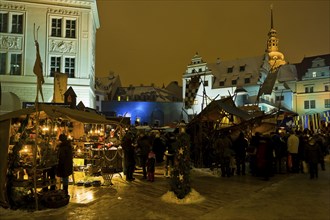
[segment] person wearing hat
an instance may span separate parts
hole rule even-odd
[[[59,137],[60,143],[58,146],[58,160],[57,173],[56,171],[57,176],[62,178],[63,189],[68,196],[68,178],[73,172],[73,158],[72,147],[70,142],[65,134],[61,134]]]

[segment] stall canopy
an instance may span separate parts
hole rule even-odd
[[[23,118],[27,115],[32,115],[40,112],[39,119],[46,118],[56,119],[60,118],[63,120],[67,120],[90,124],[106,124],[121,125],[120,122],[106,119],[105,116],[94,113],[82,111],[76,109],[72,109],[62,106],[51,105],[43,104],[38,104],[36,109],[36,106],[31,107],[14,111],[0,116],[0,153],[1,157],[0,164],[0,206],[8,207],[8,201],[6,193],[6,177],[7,171],[9,139],[10,133],[10,129],[11,119],[16,118]]]

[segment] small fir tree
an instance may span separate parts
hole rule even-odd
[[[188,194],[191,192],[190,179],[190,142],[189,135],[184,132],[180,132],[177,137],[177,141],[174,144],[175,153],[174,160],[174,164],[173,171],[171,177],[171,191],[172,191],[176,194],[177,198],[182,199]]]

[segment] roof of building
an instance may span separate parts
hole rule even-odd
[[[235,60],[223,61],[207,64],[208,67],[212,72],[215,77],[214,83],[213,84],[213,88],[220,88],[220,82],[224,83],[221,87],[239,86],[250,85],[255,85],[258,83],[260,75],[260,70],[263,68],[265,57],[264,55],[261,56],[252,57],[237,59]],[[232,80],[236,80],[236,85],[232,85]],[[249,82],[244,79],[250,78]]]
[[[302,80],[302,78],[308,70],[308,69],[312,67],[312,62],[317,58],[321,58],[325,60],[325,64],[326,66],[330,66],[330,54],[323,54],[325,55],[320,55],[308,57],[304,57],[302,61],[299,63],[295,64],[297,70],[297,74],[298,80]]]

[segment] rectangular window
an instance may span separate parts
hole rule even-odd
[[[229,67],[228,69],[227,67],[227,73],[232,73],[233,71],[233,67]]]
[[[7,54],[5,53],[0,53],[0,75],[5,75],[6,73],[7,60],[6,60],[7,58]]]
[[[310,100],[310,107],[311,109],[315,109],[316,105],[315,107],[315,100]]]
[[[329,91],[329,85],[325,85],[324,89],[326,90],[324,91]]]
[[[305,101],[304,102],[304,109],[309,109],[309,101],[307,100]]]
[[[11,54],[10,69],[10,74],[13,75],[21,75],[21,71],[22,55],[20,54]]]
[[[250,78],[245,78],[244,82],[246,83],[244,84],[249,84],[250,82]]]
[[[99,101],[100,100],[99,95],[96,95],[96,101]]]
[[[330,99],[326,99],[324,100],[325,108],[330,108]]]
[[[242,72],[246,71],[245,70],[245,64],[244,66],[240,66],[240,67],[239,71]]]
[[[74,78],[75,70],[75,58],[65,58],[65,70],[64,72],[68,74],[69,78]]]
[[[76,20],[66,20],[66,33],[65,37],[68,38],[75,38],[76,36]]]
[[[305,87],[305,93],[313,93],[313,87]]]
[[[208,85],[208,81],[204,81],[204,86],[207,87]]]
[[[61,57],[51,57],[50,70],[50,76],[53,77],[55,76],[53,75],[57,72],[61,72]]]
[[[7,33],[8,31],[8,13],[0,13],[0,33]]]
[[[224,81],[220,81],[219,84],[219,86],[224,86]]]
[[[232,80],[232,85],[236,85],[237,84],[237,80]]]
[[[13,14],[12,17],[12,22],[11,26],[12,28],[11,33],[22,34],[23,32],[23,15],[15,14]]]
[[[60,37],[62,36],[61,32],[62,34],[62,19],[60,18],[52,18],[51,31],[51,36],[56,37]]]
[[[283,101],[284,100],[284,96],[276,96],[276,99],[274,100],[279,101]]]

